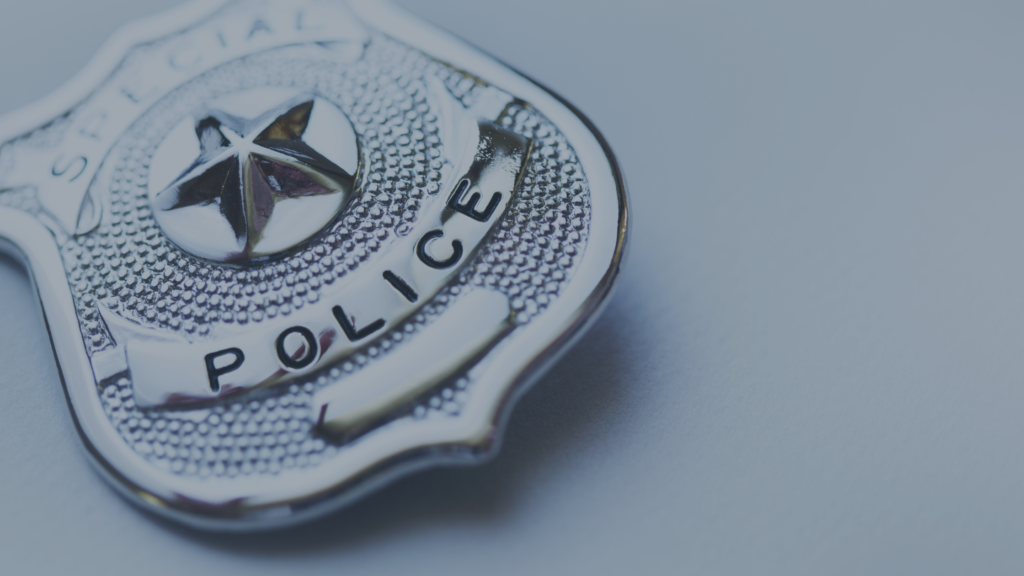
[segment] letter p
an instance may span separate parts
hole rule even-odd
[[[243,363],[245,358],[243,352],[237,348],[231,348],[206,355],[205,360],[211,390],[215,393],[218,393],[220,389],[219,377],[223,375],[238,369]],[[234,360],[227,364],[216,361],[226,356],[233,356]]]

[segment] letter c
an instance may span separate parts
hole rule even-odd
[[[426,233],[417,244],[416,249],[416,253],[420,260],[426,265],[436,269],[446,269],[456,264],[461,258],[463,254],[463,247],[461,241],[457,239],[452,240],[453,255],[444,261],[437,261],[427,254],[426,247],[429,242],[444,235],[444,230],[436,229]]]

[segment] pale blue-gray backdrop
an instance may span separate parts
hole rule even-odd
[[[1024,4],[1007,1],[758,1],[410,0],[402,4],[526,72],[578,105],[604,132],[618,154],[633,192],[633,243],[622,286],[603,319],[516,408],[501,456],[480,468],[439,470],[407,478],[341,513],[300,529],[264,535],[212,536],[161,523],[126,504],[91,470],[81,450],[25,275],[11,260],[0,259],[0,568],[3,574],[765,574],[1019,574],[1024,572],[1024,34]],[[116,25],[173,4],[170,0],[7,0],[0,16],[0,111],[8,112],[54,89],[79,69]]]

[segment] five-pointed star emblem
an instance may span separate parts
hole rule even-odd
[[[194,130],[199,146],[199,155],[182,174],[154,197],[155,215],[166,233],[178,244],[201,256],[217,260],[236,261],[272,254],[304,240],[321,228],[324,210],[334,213],[353,184],[353,176],[303,140],[316,106],[334,107],[307,94],[284,102],[255,118],[244,118],[219,109],[210,109],[196,118]],[[233,236],[231,246],[225,247],[225,224]],[[210,231],[210,227],[221,229],[219,235]]]

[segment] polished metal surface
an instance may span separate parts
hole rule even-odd
[[[333,220],[352,192],[358,162],[356,138],[346,117],[336,106],[311,94],[295,94],[289,89],[267,87],[222,97],[191,118],[186,118],[169,134],[152,157],[148,187],[152,197],[154,216],[164,233],[182,249],[201,258],[221,262],[236,262],[279,254],[310,238]]]
[[[0,234],[8,251],[24,257],[37,286],[79,431],[102,472],[132,500],[182,522],[211,529],[241,530],[289,525],[329,511],[401,474],[432,465],[480,460],[497,448],[504,419],[515,400],[586,328],[608,299],[622,263],[627,223],[626,193],[613,157],[597,132],[572,108],[519,74],[381,0],[197,2],[131,28],[112,41],[81,80],[38,105],[0,122]]]

